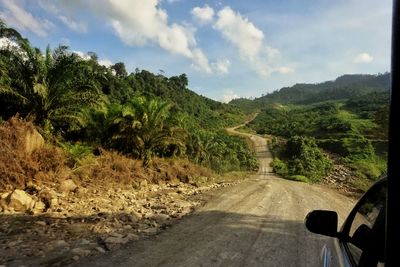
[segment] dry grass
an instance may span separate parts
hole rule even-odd
[[[62,152],[55,147],[47,145],[40,141],[40,135],[36,130],[32,122],[23,120],[18,117],[13,117],[0,125],[0,190],[8,190],[14,188],[25,188],[28,183],[53,182],[57,179],[57,174],[62,167],[65,158]]]
[[[14,117],[0,125],[0,191],[7,191],[16,188],[24,189],[30,184],[39,184],[53,185],[71,177],[75,182],[84,186],[99,187],[121,187],[128,186],[136,188],[140,186],[141,181],[145,180],[150,183],[159,183],[165,181],[178,181],[188,183],[195,181],[197,177],[210,177],[214,175],[209,169],[196,165],[184,159],[168,159],[154,158],[149,168],[144,168],[142,161],[132,159],[115,152],[101,150],[101,154],[90,161],[74,169],[68,165],[68,160],[64,152],[58,147],[40,141],[41,137],[32,122],[23,120],[18,117]]]

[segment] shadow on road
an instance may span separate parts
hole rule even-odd
[[[190,216],[159,235],[146,238],[129,244],[124,249],[104,254],[99,257],[87,258],[73,266],[208,266],[318,266],[320,249],[327,240],[316,235],[308,234],[302,221],[290,221],[271,216],[257,216],[249,214],[240,214],[215,211],[199,212]]]

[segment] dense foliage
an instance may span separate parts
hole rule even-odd
[[[269,134],[282,137],[286,139],[291,140],[297,136],[312,138],[320,149],[326,150],[339,156],[342,162],[352,168],[362,178],[375,181],[386,169],[387,145],[388,101],[377,101],[372,96],[366,96],[347,100],[343,102],[327,102],[304,106],[267,106],[248,126],[260,134]],[[292,143],[288,141],[287,143],[283,142],[280,149],[275,148],[278,159],[274,160],[274,169],[283,175],[303,175],[313,180],[323,174],[318,170],[327,170],[323,162],[314,162],[321,165],[314,170],[311,166],[308,173],[296,166],[311,164],[312,160],[307,159],[289,148]],[[304,143],[313,148],[312,141]],[[295,156],[299,161],[290,160]]]
[[[236,170],[255,170],[257,166],[255,154],[248,149],[245,142],[241,138],[228,135],[222,128],[244,121],[244,114],[236,107],[218,102],[196,94],[188,89],[188,79],[185,74],[169,77],[137,69],[131,73],[127,72],[124,63],[119,62],[109,67],[99,65],[95,52],[87,52],[91,59],[84,59],[72,52],[64,45],[53,50],[48,47],[44,53],[34,47],[16,31],[0,21],[0,37],[9,44],[0,47],[0,119],[5,120],[18,113],[22,117],[30,117],[48,140],[52,141],[68,151],[74,163],[103,148],[116,150],[137,159],[142,159],[145,166],[149,164],[154,156],[187,158],[192,161],[220,172]]]
[[[364,99],[367,94],[376,94],[376,98],[380,99],[378,102],[382,100],[382,98],[387,98],[390,86],[390,73],[383,73],[385,74],[371,75],[344,75],[333,81],[329,81],[315,84],[296,84],[290,87],[284,87],[278,90],[253,100],[245,99],[237,99],[230,102],[232,104],[239,107],[245,111],[250,112],[262,108],[267,104],[275,103],[288,104],[311,104],[325,101],[340,100],[345,100],[359,97]],[[369,103],[374,103],[374,101],[369,101]]]
[[[332,170],[333,164],[330,159],[327,158],[318,147],[314,138],[303,136],[293,136],[286,141],[285,145],[278,145],[276,139],[273,139],[270,145],[275,156],[272,166],[275,172],[283,176],[296,180],[316,182],[321,180],[325,176]]]

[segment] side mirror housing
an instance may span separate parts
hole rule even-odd
[[[338,226],[338,217],[337,213],[333,211],[323,210],[316,210],[309,212],[305,219],[305,225],[307,229],[311,232],[327,236],[335,237],[339,237],[339,234],[337,230]]]

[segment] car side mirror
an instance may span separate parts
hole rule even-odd
[[[327,236],[335,237],[339,237],[339,234],[337,230],[338,226],[338,217],[337,213],[333,211],[323,210],[316,210],[309,212],[305,219],[305,225],[307,229],[311,232]]]

